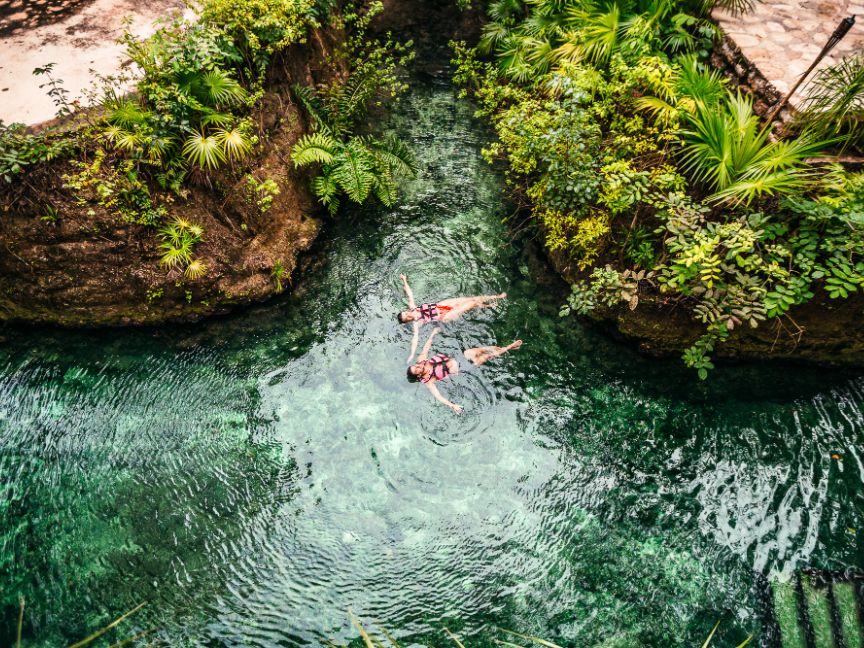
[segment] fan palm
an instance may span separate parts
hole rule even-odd
[[[226,159],[231,160],[241,159],[250,153],[252,149],[252,142],[246,132],[242,128],[235,127],[230,130],[222,129],[217,129],[214,136],[222,148]]]
[[[202,168],[216,169],[226,159],[224,150],[217,136],[213,135],[207,135],[203,131],[189,136],[183,146],[183,154],[189,162]]]
[[[752,99],[737,92],[728,96],[725,102],[717,106],[698,106],[695,114],[689,117],[690,129],[681,132],[685,145],[682,159],[685,167],[696,181],[703,183],[715,192],[709,199],[713,201],[748,204],[760,196],[799,191],[809,185],[817,171],[805,161],[832,143],[830,140],[820,140],[808,132],[791,141],[768,141],[769,131],[759,126],[759,119],[752,111]]]

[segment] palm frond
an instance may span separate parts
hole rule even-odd
[[[497,21],[490,21],[483,26],[480,39],[477,48],[481,54],[487,55],[500,48],[507,38],[511,36],[511,31],[509,27]]]
[[[183,149],[183,154],[189,162],[203,168],[216,169],[225,159],[225,155],[221,144],[217,137],[212,135],[206,135],[202,132],[193,135],[188,138],[184,144]]]
[[[186,267],[184,271],[184,275],[187,279],[194,280],[198,279],[205,275],[207,270],[206,264],[204,264],[201,260],[195,259],[190,262]]]
[[[200,118],[200,123],[205,126],[209,126],[213,125],[223,127],[228,125],[235,120],[231,114],[217,111],[207,110]]]
[[[237,160],[243,158],[251,152],[252,148],[252,143],[250,138],[246,132],[239,128],[234,128],[230,130],[220,129],[215,130],[215,137],[222,147],[226,158],[230,160]]]
[[[205,72],[195,79],[193,87],[199,92],[195,92],[199,99],[211,105],[235,105],[243,102],[246,96],[246,92],[239,83],[223,70],[217,69]]]
[[[123,128],[129,128],[146,123],[150,113],[142,108],[137,102],[130,100],[124,100],[110,108],[106,119],[111,124],[117,125]]]
[[[725,80],[719,70],[711,69],[703,64],[694,56],[680,58],[681,66],[676,78],[676,88],[679,94],[691,98],[696,107],[703,109],[711,108],[719,104],[721,100],[728,96]]]
[[[672,124],[677,120],[679,113],[677,108],[660,98],[651,96],[644,96],[636,99],[634,103],[635,107],[640,110],[644,110],[651,113],[654,118],[655,122],[668,126]]]
[[[512,19],[522,12],[522,5],[520,0],[497,0],[488,6],[487,13],[493,21],[504,22]]]
[[[620,11],[617,4],[611,4],[606,12],[588,14],[582,29],[583,38],[581,46],[586,58],[596,64],[605,63],[616,49],[622,28]]]
[[[822,136],[834,136],[843,135],[847,137],[841,148],[852,146],[864,150],[864,53],[853,57],[845,58],[837,64],[819,71],[807,88],[807,95],[799,121],[818,132]]]

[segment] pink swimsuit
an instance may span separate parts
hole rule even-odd
[[[421,379],[422,384],[430,382],[433,378],[437,380],[442,380],[448,377],[450,372],[447,365],[450,359],[446,354],[437,354],[425,361],[432,364],[432,371],[430,375]]]

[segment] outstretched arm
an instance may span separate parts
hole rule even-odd
[[[448,407],[457,414],[459,414],[464,410],[461,406],[451,402],[442,395],[433,381],[431,381],[425,384],[435,399]]]
[[[408,283],[406,275],[403,273],[399,275],[402,281],[404,290],[408,301],[409,309],[413,309],[416,308],[416,304],[412,289]]]
[[[410,354],[408,358],[408,364],[411,364],[418,345],[420,324],[418,321],[413,321],[413,333],[410,351]]]
[[[434,337],[441,329],[436,327],[431,333],[419,355],[417,359],[418,362],[425,361],[428,357],[429,352],[430,352]]]

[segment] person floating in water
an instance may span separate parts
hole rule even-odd
[[[414,328],[408,363],[412,360],[416,351],[418,343],[420,326],[425,323],[436,322],[445,323],[455,321],[471,309],[492,307],[497,300],[506,298],[506,292],[497,295],[451,298],[432,303],[416,304],[414,296],[405,274],[399,274],[408,300],[409,310],[401,311],[397,316],[397,320],[401,323],[412,323]]]
[[[457,414],[461,413],[463,408],[444,397],[438,389],[436,383],[459,373],[459,365],[458,361],[442,353],[435,354],[429,357],[434,336],[442,329],[436,327],[430,335],[419,355],[416,362],[407,369],[407,377],[410,382],[420,382],[426,386],[432,394],[434,398],[451,409]],[[475,365],[479,366],[511,350],[519,348],[522,344],[522,340],[517,340],[505,347],[491,346],[471,348],[464,351],[465,357]]]

